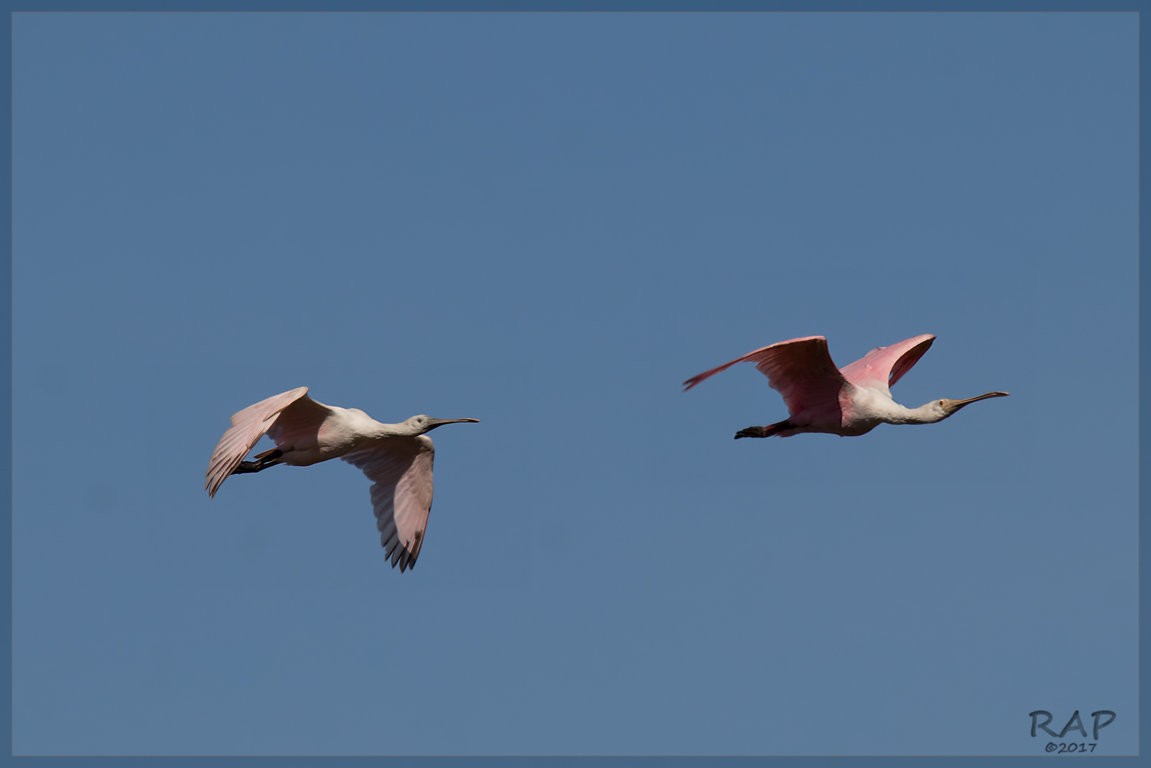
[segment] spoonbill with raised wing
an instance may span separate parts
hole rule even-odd
[[[1008,396],[1008,392],[996,391],[965,399],[936,399],[916,408],[908,408],[894,401],[889,389],[923,356],[936,338],[926,333],[885,347],[876,348],[862,358],[840,369],[832,362],[825,337],[819,336],[799,338],[771,344],[684,381],[684,391],[740,362],[752,362],[768,378],[770,386],[780,392],[790,413],[787,419],[769,425],[748,427],[736,433],[734,438],[779,436],[784,437],[811,432],[853,436],[863,435],[881,423],[898,424],[926,424],[944,420],[971,403],[990,398]]]
[[[434,444],[425,433],[445,424],[479,421],[473,418],[436,419],[420,414],[394,425],[378,422],[362,411],[321,404],[307,396],[308,387],[298,387],[247,407],[231,416],[232,425],[221,437],[210,459],[205,486],[211,497],[231,474],[254,473],[279,464],[306,466],[338,457],[358,467],[372,481],[371,500],[385,553],[394,568],[398,563],[401,571],[414,567],[422,545],[432,501]],[[265,433],[276,442],[276,447],[245,461],[244,457]]]

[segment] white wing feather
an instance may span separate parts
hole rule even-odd
[[[221,437],[214,450],[207,469],[205,486],[210,496],[214,496],[219,487],[238,465],[261,437],[271,429],[284,410],[302,398],[311,402],[306,396],[308,387],[300,387],[275,395],[241,410],[231,417],[231,426]]]
[[[431,439],[422,435],[414,439],[409,438],[374,442],[371,446],[348,454],[341,458],[360,468],[372,482],[371,499],[381,537],[381,544],[393,567],[399,565],[401,572],[414,567],[422,545],[432,502],[434,449]]]

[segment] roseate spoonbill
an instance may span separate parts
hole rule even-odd
[[[838,369],[830,357],[825,337],[815,336],[782,341],[762,348],[684,381],[684,391],[740,362],[749,361],[768,377],[770,386],[781,393],[790,413],[787,419],[770,425],[748,427],[736,433],[734,438],[779,436],[785,437],[808,432],[830,433],[845,436],[863,435],[881,423],[898,424],[927,424],[946,419],[968,404],[989,398],[1007,396],[1007,392],[995,391],[965,399],[937,399],[916,408],[909,408],[894,402],[889,389],[923,356],[935,339],[934,335],[924,334],[884,347],[879,347],[842,369]]]
[[[212,498],[228,475],[258,472],[278,464],[305,466],[338,457],[360,468],[372,482],[371,499],[386,556],[403,571],[414,566],[419,555],[432,501],[434,444],[424,433],[448,423],[478,422],[477,418],[436,419],[420,414],[394,425],[378,422],[361,410],[325,405],[307,397],[308,387],[297,387],[247,407],[231,416],[232,425],[223,435],[214,449],[206,475],[205,487]],[[276,442],[276,448],[257,454],[251,462],[242,459],[265,433]]]

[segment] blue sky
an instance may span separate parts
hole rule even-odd
[[[1046,739],[1030,737],[1028,712],[1116,711],[1097,753],[1133,754],[1137,719],[1137,16],[1126,14],[23,14],[14,18],[13,500],[13,750],[25,755],[908,754],[1041,754]],[[380,552],[364,478],[341,462],[230,479],[213,501],[201,490],[207,458],[234,410],[301,384],[318,399],[396,422],[416,412],[483,423],[437,430],[436,501],[418,568],[401,576]],[[894,392],[907,405],[1001,389],[1012,392],[932,427],[882,427],[864,437],[732,441],[736,429],[785,418],[783,401],[749,365],[681,393],[684,378],[769,342],[822,333],[842,366],[877,346],[929,331],[938,342]]]

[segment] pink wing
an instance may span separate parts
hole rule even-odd
[[[432,503],[434,447],[431,439],[421,435],[414,439],[404,438],[376,442],[372,446],[343,456],[344,460],[360,468],[372,482],[371,499],[386,556],[394,567],[399,564],[401,572],[414,567],[422,545]]]
[[[770,386],[781,393],[792,417],[807,423],[839,423],[840,413],[839,395],[842,388],[848,384],[831,359],[825,337],[813,336],[779,342],[762,348],[684,381],[686,391],[706,379],[740,362],[748,361],[756,363],[756,367],[769,378]]]
[[[857,386],[878,389],[889,393],[891,387],[908,371],[913,367],[932,345],[936,336],[929,334],[922,334],[885,347],[878,347],[860,359],[843,368],[842,375],[853,384]]]
[[[293,411],[298,408],[306,412],[318,404],[306,396],[308,387],[300,387],[275,395],[235,413],[231,418],[231,426],[223,435],[214,449],[206,475],[205,487],[213,498],[220,486],[264,434],[275,430],[282,412],[295,404]]]

